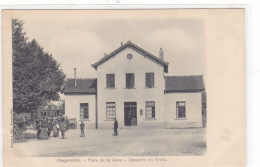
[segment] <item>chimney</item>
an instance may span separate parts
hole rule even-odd
[[[164,54],[162,48],[160,48],[159,53],[159,57],[162,61],[164,58]]]
[[[104,57],[108,56],[107,55],[107,53],[104,53]]]
[[[121,42],[121,47],[123,44],[123,42]]]
[[[76,88],[77,84],[76,71],[76,68],[74,68],[74,84],[76,85],[74,85]]]

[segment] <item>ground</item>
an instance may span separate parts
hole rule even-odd
[[[25,136],[30,137],[26,142],[14,144],[14,152],[19,156],[28,156],[59,157],[86,156],[181,156],[204,155],[206,152],[206,128],[177,129],[141,129],[132,128],[128,129],[118,129],[119,136],[112,136],[113,129],[86,129],[85,131],[86,137],[80,137],[80,129],[74,129],[66,132],[66,139],[50,137],[49,139],[45,140],[36,139],[36,131],[30,130],[26,130]]]

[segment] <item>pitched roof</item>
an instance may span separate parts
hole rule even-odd
[[[97,80],[96,78],[92,78],[78,79],[76,80],[77,86],[75,86],[75,80],[70,78],[66,80],[65,85],[62,92],[65,94],[96,94],[97,90]]]
[[[64,102],[60,101],[51,101],[50,103],[45,106],[40,107],[39,110],[40,111],[45,111],[48,110],[46,111],[60,110],[64,110],[64,104],[63,106]]]
[[[142,54],[149,57],[159,63],[163,65],[164,66],[164,70],[167,74],[168,70],[168,65],[169,63],[164,61],[161,59],[157,57],[145,50],[134,44],[130,41],[128,41],[128,42],[121,46],[117,49],[112,52],[95,63],[91,65],[93,68],[97,69],[98,66],[111,58],[124,49],[128,47],[133,49]]]
[[[165,91],[166,93],[171,92],[199,92],[205,90],[203,79],[203,76],[201,75],[195,75],[193,76],[166,76],[165,79]]]

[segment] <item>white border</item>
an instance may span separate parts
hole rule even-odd
[[[35,0],[28,0],[24,1],[14,0],[9,0],[4,2],[0,2],[0,9],[72,9],[154,9],[159,8],[163,9],[172,8],[246,8],[246,80],[246,87],[247,113],[246,117],[247,125],[247,167],[260,167],[260,131],[258,127],[260,127],[260,109],[258,100],[260,99],[259,95],[260,91],[259,85],[260,85],[260,30],[260,1],[254,0],[217,0],[178,0],[174,1],[175,5],[171,0],[150,0],[148,1],[144,0],[140,1],[136,0],[103,0],[98,2],[92,1],[88,1],[80,0],[66,0],[62,1],[54,0],[43,0],[35,2]],[[0,128],[1,137],[0,140],[1,155],[3,155],[3,151],[2,128]],[[0,156],[0,162],[3,162],[3,156]],[[0,92],[2,94],[2,81]],[[1,16],[0,20],[2,21],[2,12],[0,15]],[[1,58],[0,63],[2,66],[2,60]],[[2,96],[1,97],[1,107],[2,105]],[[2,46],[0,51],[2,54]],[[0,119],[2,120],[2,114]],[[1,74],[0,73],[2,79],[2,72]]]

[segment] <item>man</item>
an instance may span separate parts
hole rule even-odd
[[[114,136],[118,136],[117,127],[118,129],[118,122],[115,117],[114,126]]]
[[[65,121],[67,125],[66,124],[67,127],[67,129],[66,132],[69,128],[69,120],[67,116],[65,116]]]
[[[67,130],[67,124],[64,117],[62,117],[60,124],[60,128],[62,136],[62,139],[65,139],[65,133]]]
[[[80,126],[81,132],[81,136],[79,137],[85,137],[84,129],[85,127],[85,125],[82,120]]]

